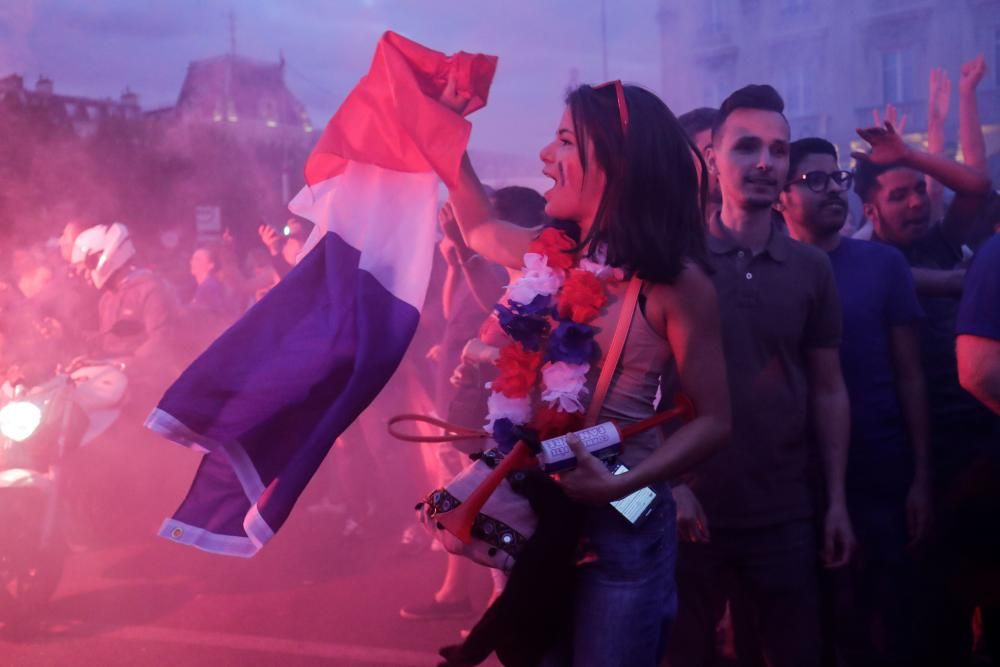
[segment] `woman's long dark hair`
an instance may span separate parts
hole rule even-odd
[[[626,134],[622,129],[614,85],[596,88],[584,84],[568,93],[566,101],[572,115],[583,170],[588,168],[586,150],[588,140],[593,143],[595,158],[607,176],[606,185],[592,228],[581,244],[593,253],[600,242],[607,245],[607,263],[636,271],[641,278],[658,283],[673,284],[690,260],[707,267],[703,210],[707,195],[707,169],[701,156],[667,106],[653,93],[633,85],[623,86],[630,119]],[[695,159],[701,162],[701,180],[695,165]]]

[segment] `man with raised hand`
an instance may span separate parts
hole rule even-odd
[[[1000,470],[993,457],[997,435],[997,416],[960,386],[955,349],[955,332],[966,262],[963,246],[981,233],[982,212],[991,188],[990,179],[981,170],[907,146],[891,123],[857,131],[872,146],[870,153],[854,153],[858,163],[854,185],[874,226],[873,238],[901,250],[912,269],[925,318],[920,327],[921,356],[928,386],[933,525],[920,556],[916,606],[918,617],[915,654],[918,665],[966,664],[971,651],[971,616],[980,596],[963,594],[958,584],[997,573],[996,561],[987,557],[997,546],[990,538],[1000,517],[987,489],[1000,485]],[[925,177],[929,176],[956,193],[944,220],[933,222]]]

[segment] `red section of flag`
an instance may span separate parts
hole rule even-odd
[[[386,32],[379,41],[369,72],[361,80],[334,115],[307,161],[305,172],[306,183],[311,185],[330,178],[342,172],[348,161],[356,161],[404,172],[436,172],[446,184],[453,185],[457,180],[461,158],[469,138],[472,124],[437,102],[451,72],[455,71],[458,90],[472,95],[465,115],[485,106],[497,63],[497,57],[461,52],[448,57],[392,32]]]

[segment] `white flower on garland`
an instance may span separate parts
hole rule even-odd
[[[623,269],[611,267],[606,264],[606,244],[602,244],[595,250],[595,258],[592,260],[586,257],[582,257],[579,262],[579,268],[594,274],[598,279],[608,279],[623,280],[624,276]]]
[[[537,253],[525,253],[524,258],[524,270],[522,275],[519,279],[509,286],[508,299],[513,302],[525,305],[530,304],[536,296],[555,294],[561,287],[564,279],[562,272],[549,267],[545,256]]]
[[[543,390],[541,396],[542,400],[550,403],[554,403],[563,411],[569,413],[583,412],[584,408],[579,398],[588,392],[585,387],[587,374],[590,364],[569,364],[562,361],[546,364],[542,369]]]
[[[491,392],[487,400],[488,421],[485,427],[486,432],[492,433],[494,421],[505,418],[518,425],[526,424],[531,419],[531,402],[529,397],[515,398],[510,398],[499,392]]]

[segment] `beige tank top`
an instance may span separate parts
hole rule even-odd
[[[663,399],[668,406],[679,384],[676,365],[669,343],[663,334],[655,332],[637,304],[633,314],[627,338],[598,418],[598,422],[612,420],[621,424],[638,422],[653,415],[662,376],[665,395]],[[654,428],[627,439],[618,460],[631,469],[643,460],[663,442],[662,429]]]

